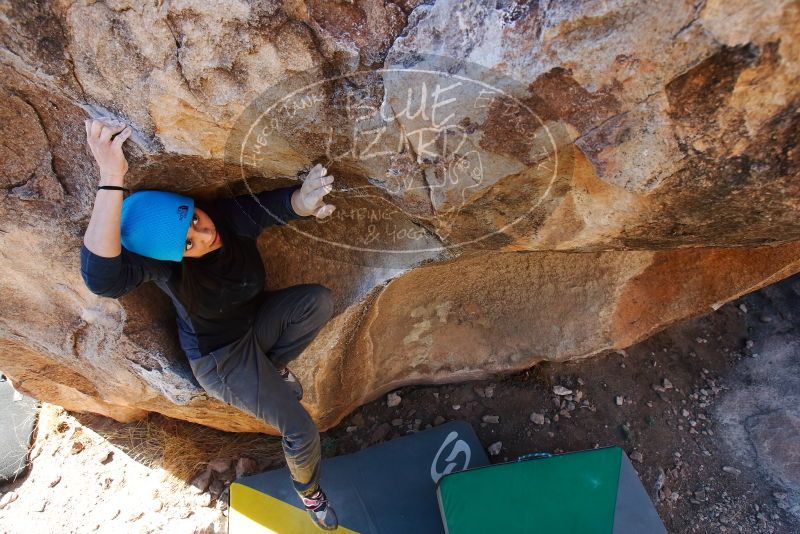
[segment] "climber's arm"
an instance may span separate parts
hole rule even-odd
[[[331,190],[332,176],[324,176],[325,168],[317,164],[308,174],[302,185],[295,185],[262,192],[254,195],[248,194],[218,201],[220,206],[233,224],[239,231],[256,237],[266,227],[272,225],[282,225],[297,219],[307,220],[316,217],[321,218],[332,213],[335,206],[322,203],[322,197]]]
[[[257,237],[263,229],[271,225],[282,225],[297,219],[310,219],[310,217],[302,217],[292,209],[291,198],[293,192],[300,189],[299,184],[258,193],[254,195],[246,194],[230,198],[217,200],[217,206],[227,218],[229,223],[241,234]]]
[[[119,255],[112,257],[104,257],[93,253],[84,244],[81,248],[81,275],[87,287],[94,293],[98,295],[113,298],[120,297],[147,281],[168,279],[172,272],[167,262],[144,257],[122,248]]]
[[[123,191],[98,189],[91,217],[81,246],[81,274],[88,288],[95,294],[117,298],[147,280],[164,279],[170,275],[169,267],[161,262],[140,256],[126,250],[121,246],[120,225]],[[88,143],[99,168],[101,185],[123,186],[128,166],[121,147],[131,132],[131,128],[120,122],[103,118],[99,120],[85,120]]]
[[[85,121],[87,142],[98,165],[100,177],[99,185],[108,185],[120,187],[124,186],[124,176],[128,169],[128,164],[122,151],[122,144],[130,136],[131,128],[120,122],[104,118]],[[84,244],[91,252],[104,257],[111,257],[119,255],[121,251],[120,224],[123,191],[98,189],[90,220],[83,240]]]

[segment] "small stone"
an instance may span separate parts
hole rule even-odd
[[[671,389],[674,387],[670,380],[668,378],[664,378],[662,381],[662,385],[666,390]]]
[[[503,442],[500,441],[493,443],[488,447],[488,451],[490,455],[495,456],[499,455],[502,448],[502,443]]]
[[[212,473],[210,469],[205,469],[193,478],[190,482],[191,489],[193,493],[198,494],[202,493],[206,491],[211,481]]]
[[[624,400],[622,396],[615,396],[615,404],[618,406],[622,406],[624,401]]]
[[[354,415],[351,419],[351,425],[359,427],[364,425],[365,421],[362,413],[359,412]]]
[[[346,433],[351,433],[357,430],[359,428],[356,426],[350,426],[346,427]]]
[[[4,509],[11,503],[15,501],[18,497],[17,493],[13,491],[4,494],[0,500],[0,509]]]
[[[494,424],[498,424],[500,421],[500,417],[495,415],[484,415],[481,420],[485,423]]]
[[[384,440],[391,431],[391,425],[387,423],[384,423],[375,428],[372,434],[370,439],[371,443],[376,443]],[[417,430],[421,424],[421,420],[415,418],[414,425]]]
[[[545,423],[545,416],[540,413],[534,412],[530,414],[530,421],[538,425],[544,425]]]
[[[216,458],[210,462],[209,461],[208,468],[215,473],[223,473],[231,468],[231,459],[227,458]]]
[[[573,393],[572,390],[560,385],[557,385],[553,387],[553,393],[556,395],[562,396],[569,395]]]
[[[113,461],[114,456],[114,452],[112,451],[108,451],[100,460],[101,465],[106,465],[112,461]]]
[[[740,470],[731,466],[723,466],[722,469],[725,472],[737,476],[741,474]]]
[[[82,442],[78,441],[74,441],[72,444],[71,451],[72,454],[77,454],[83,451],[85,447],[85,446]]]
[[[739,305],[739,308],[743,313],[747,313],[748,311],[748,310],[747,306],[743,303]]]
[[[460,410],[461,406],[460,404],[454,404],[453,406],[452,404],[452,409],[458,411],[456,410]]]
[[[403,419],[399,418],[396,418],[391,421],[392,426],[398,427],[402,425],[403,423]]]
[[[492,398],[494,393],[495,386],[494,385],[490,385],[485,387],[484,392],[485,390],[485,397],[488,398]]]
[[[641,463],[643,462],[643,454],[639,451],[635,451],[631,453],[630,458],[630,459],[638,462]]]
[[[434,418],[433,423],[434,426],[438,426],[444,423],[446,420],[443,416],[439,415]]]
[[[144,512],[140,511],[135,511],[137,512],[133,512],[128,516],[127,521],[130,522],[134,522],[139,520],[144,514]]]
[[[241,456],[238,461],[235,468],[236,478],[239,478],[253,473],[257,470],[257,465],[255,461],[251,458],[245,456]]]
[[[620,430],[621,430],[624,437],[626,441],[631,441],[633,437],[633,432],[628,422],[623,423],[625,424],[620,425]]]
[[[208,492],[213,499],[218,499],[221,494],[225,489],[225,484],[222,480],[214,479],[210,484]]]
[[[663,468],[659,467],[658,471],[658,475],[655,484],[655,491],[657,492],[661,490],[665,483],[666,479],[666,474]]]
[[[230,498],[230,491],[229,487],[226,487],[222,493],[220,495],[218,499],[218,504],[221,504],[223,508],[224,509],[228,507]]]
[[[689,411],[684,408],[683,410],[682,408],[681,415],[684,417],[689,417],[690,413]]]
[[[387,406],[391,408],[397,406],[401,403],[402,399],[397,393],[392,392],[387,395]]]
[[[212,496],[208,493],[203,493],[196,496],[194,501],[197,506],[204,507],[210,507],[212,500]]]

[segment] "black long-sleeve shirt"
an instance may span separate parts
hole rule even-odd
[[[255,242],[263,229],[271,225],[281,225],[296,219],[310,219],[314,216],[300,217],[291,207],[291,195],[301,186],[295,185],[255,194],[217,200],[213,203],[214,213],[222,217],[242,244],[244,266],[237,271],[245,273],[239,280],[231,281],[229,277],[221,276],[213,297],[215,301],[213,312],[190,313],[179,297],[178,288],[181,270],[180,262],[163,261],[145,257],[123,248],[117,257],[102,257],[91,252],[84,244],[81,248],[81,274],[88,288],[97,295],[118,298],[145,282],[152,281],[170,297],[176,309],[180,344],[189,358],[197,358],[240,338],[251,325],[262,298],[266,273]],[[220,248],[203,256],[213,267],[214,258],[220,253]]]

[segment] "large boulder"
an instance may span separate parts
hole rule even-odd
[[[0,136],[0,368],[22,392],[69,408],[131,421],[153,411],[227,430],[274,430],[206,396],[195,382],[177,342],[174,309],[156,287],[145,285],[116,301],[91,294],[80,277],[78,251],[91,212],[98,175],[85,144],[83,118],[109,114],[130,122],[136,131],[126,146],[131,188],[166,188],[202,198],[260,191],[296,182],[299,171],[321,160],[338,180],[328,199],[339,208],[328,221],[299,221],[267,230],[259,241],[271,288],[316,281],[333,289],[336,314],[294,366],[306,388],[306,405],[323,429],[334,425],[352,409],[402,384],[464,380],[528,367],[539,361],[576,359],[628,346],[673,322],[714,309],[726,301],[800,271],[800,113],[800,7],[793,1],[622,2],[538,3],[440,0],[252,3],[183,1],[175,2],[10,2],[0,19]]]

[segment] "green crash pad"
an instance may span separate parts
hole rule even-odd
[[[496,465],[453,473],[442,478],[437,487],[437,495],[445,531],[449,534],[483,534],[489,532],[541,534],[658,534],[667,532],[625,453],[616,446]]]

